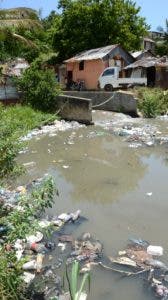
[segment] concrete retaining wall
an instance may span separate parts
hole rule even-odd
[[[74,120],[83,123],[88,124],[92,124],[92,101],[91,99],[81,98],[81,94],[80,96],[76,95],[75,96],[67,95],[59,95],[56,100],[58,105],[59,114],[63,119],[68,120]]]
[[[69,95],[79,97],[92,99],[92,108],[96,110],[103,110],[121,112],[133,115],[137,115],[137,102],[135,97],[133,93],[125,91],[108,92],[100,91],[65,91],[64,93],[65,95]],[[103,103],[102,104],[102,105],[99,104]],[[107,100],[110,99],[109,101]]]

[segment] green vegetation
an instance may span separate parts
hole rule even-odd
[[[60,0],[57,8],[61,8],[61,14],[53,11],[48,17],[42,20],[36,11],[28,8],[17,8],[6,10],[1,10],[0,15],[0,56],[1,60],[7,58],[19,56],[27,59],[31,62],[42,53],[56,52],[58,56],[57,62],[61,62],[65,59],[81,51],[93,48],[100,47],[111,44],[120,44],[128,50],[136,50],[140,49],[141,43],[141,38],[145,35],[148,28],[144,18],[139,16],[140,8],[136,6],[135,2],[128,0],[102,0],[101,2],[94,0]]]
[[[22,91],[23,95],[22,100],[24,104],[27,104],[32,106],[33,108],[41,110],[45,112],[50,112],[55,110],[56,108],[56,104],[55,97],[59,92],[59,88],[57,83],[56,83],[54,71],[50,69],[46,68],[41,68],[35,61],[31,66],[30,68],[26,69],[22,77],[18,78],[17,80],[17,84],[20,91]]]
[[[81,295],[84,290],[85,285],[88,281],[89,289],[90,291],[90,275],[89,273],[85,273],[82,278],[79,286],[79,277],[80,273],[79,262],[75,260],[72,266],[71,272],[69,275],[67,265],[66,268],[66,276],[68,283],[69,291],[70,295],[70,299],[73,300],[79,300]]]
[[[161,26],[160,31],[161,32],[163,33],[163,39],[158,41],[156,41],[156,54],[161,56],[168,55],[168,20],[167,18],[165,24],[165,28],[164,30]]]
[[[30,107],[18,105],[13,107],[9,107],[5,108],[4,106],[0,105],[0,121],[1,119],[0,126],[0,180],[4,179],[10,175],[15,174],[21,171],[21,168],[17,164],[15,160],[19,152],[24,146],[23,142],[19,138],[25,135],[28,131],[38,126],[40,126],[50,121],[50,122],[54,120],[56,116],[52,114],[45,114],[39,111],[35,111]]]
[[[61,16],[52,14],[52,18],[48,17],[51,24],[51,28],[47,30],[51,37],[53,49],[58,52],[60,61],[82,51],[111,44],[120,44],[128,50],[135,50],[140,49],[141,39],[145,34],[148,28],[145,22],[145,19],[139,16],[140,8],[136,6],[135,2],[128,0],[104,0],[100,1],[92,0],[77,0],[73,1],[69,0],[60,0],[59,6],[62,10]]]
[[[144,117],[148,118],[152,118],[157,116],[158,115],[162,115],[167,113],[168,111],[168,92],[157,88],[152,89],[146,88],[140,88],[136,90],[136,92],[139,100],[138,103],[138,107],[139,109],[142,113]]]
[[[0,247],[0,254],[1,258],[0,265],[0,299],[7,300],[11,300],[30,299],[26,295],[26,291],[24,283],[21,276],[23,273],[22,269],[22,265],[25,261],[25,258],[17,261],[15,254],[15,252],[12,247],[18,237],[19,238],[24,239],[27,235],[31,234],[38,229],[37,221],[36,220],[38,215],[42,212],[48,207],[51,207],[53,200],[53,183],[51,178],[48,178],[38,187],[32,190],[31,194],[22,195],[19,199],[19,203],[22,207],[22,210],[13,209],[12,211],[4,211],[1,207],[0,214],[0,220],[1,226],[9,228],[6,234],[5,245]]]

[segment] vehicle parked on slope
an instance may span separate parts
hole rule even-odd
[[[98,80],[98,88],[103,89],[106,91],[111,91],[116,88],[125,87],[130,87],[139,85],[144,86],[148,85],[147,84],[147,78],[145,77],[127,77],[123,78],[119,77],[119,73],[120,69],[119,67],[108,67],[102,72]]]

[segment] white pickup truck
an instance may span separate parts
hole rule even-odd
[[[126,87],[140,85],[146,86],[147,84],[147,78],[145,77],[140,77],[138,78],[134,77],[120,78],[119,75],[119,67],[108,67],[102,72],[98,80],[98,88],[103,89],[107,91],[111,91],[115,88]]]

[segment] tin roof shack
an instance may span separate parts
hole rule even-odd
[[[150,57],[155,57],[155,55],[150,51],[152,50],[139,50],[141,51],[131,52],[131,55],[136,59],[134,60],[138,60]]]
[[[142,41],[142,48],[145,50],[149,50],[154,53],[155,52],[155,48],[156,42],[150,38],[148,37],[144,37]]]
[[[84,81],[84,84],[87,90],[97,90],[98,78],[105,68],[113,66],[119,66],[121,71],[121,76],[124,75],[123,68],[136,60],[130,54],[119,45],[117,44],[115,45],[111,45],[100,48],[93,49],[82,52],[71,58],[65,61],[67,68],[67,87],[69,87],[72,81],[76,82],[80,81]]]
[[[17,76],[21,76],[21,75],[25,69],[29,67],[29,64],[23,59],[19,58],[14,61],[11,61],[7,63],[3,64],[0,65],[1,70],[0,81],[0,102],[1,102],[6,105],[9,104],[13,104],[19,102],[19,100],[20,98],[13,80],[13,77]]]
[[[164,57],[160,58],[152,57],[150,57],[145,59],[139,60],[129,65],[124,68],[127,73],[131,77],[142,77],[146,76],[147,78],[147,85],[151,87],[158,86],[156,87],[166,88],[167,85],[168,87],[168,79],[166,83],[167,73],[168,60]]]
[[[155,67],[156,69],[156,76],[155,85],[156,87],[160,87],[164,89],[168,89],[168,60],[165,62],[156,63]]]

